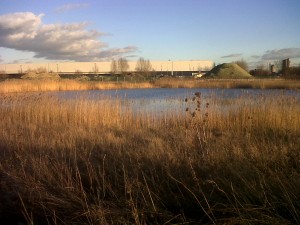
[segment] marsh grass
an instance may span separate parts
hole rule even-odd
[[[68,80],[67,79],[55,80],[19,80],[8,80],[0,82],[0,93],[7,93],[34,92],[55,91],[59,91],[82,90],[92,90],[113,89],[139,88],[153,88],[152,84],[148,82],[110,82],[90,81]]]
[[[174,88],[241,88],[246,89],[244,88],[265,89],[300,89],[300,80],[271,79],[196,79],[198,80],[192,79],[180,79],[168,78],[159,79],[154,81],[154,85],[159,87]]]
[[[277,96],[261,96],[257,98],[242,96],[235,101],[229,100],[225,103],[226,111],[222,110],[222,100],[215,97],[206,100],[197,92],[194,97],[183,100],[188,107],[181,115],[172,111],[160,116],[150,113],[134,113],[130,103],[125,99],[113,99],[101,97],[90,98],[80,97],[75,100],[62,100],[37,93],[2,96],[0,102],[0,149],[0,220],[8,220],[12,223],[45,224],[300,224],[300,169],[300,106],[299,98],[288,96],[282,93]]]
[[[238,88],[277,89],[300,89],[300,80],[268,79],[206,79],[194,80],[196,79],[178,78],[162,78],[149,81],[134,82],[128,81],[120,81],[116,82],[104,81],[88,81],[72,79],[48,80],[23,80],[13,79],[0,82],[0,93],[9,93],[55,91],[84,90],[120,89],[135,88],[158,88],[156,87],[165,88]]]

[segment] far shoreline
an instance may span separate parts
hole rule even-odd
[[[38,92],[63,91],[97,90],[127,89],[170,88],[203,88],[240,89],[285,89],[289,90],[296,89],[296,90],[300,89],[300,80],[276,79],[204,79],[182,78],[163,78],[147,81],[117,81],[119,82],[111,81],[83,81],[72,79],[67,79],[47,80],[41,79],[37,80],[23,79],[25,80],[19,79],[5,80],[0,82],[0,94],[11,93]]]

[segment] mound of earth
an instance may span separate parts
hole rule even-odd
[[[56,73],[39,73],[33,72],[29,72],[24,75],[20,77],[22,78],[20,79],[29,79],[33,80],[33,79],[37,80],[41,79],[52,80],[56,80],[60,79],[60,76]]]
[[[252,75],[251,75],[245,70],[238,65],[234,63],[223,63],[225,64],[221,64],[215,67],[209,72],[202,77],[207,78],[226,79],[245,79],[252,78]]]

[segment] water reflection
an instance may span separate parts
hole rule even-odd
[[[196,103],[191,100],[195,97],[195,93],[200,93],[201,107],[205,108],[208,102],[210,108],[223,112],[230,110],[234,110],[235,108],[252,104],[253,105],[259,100],[266,99],[270,101],[277,101],[282,97],[291,97],[296,99],[296,102],[300,102],[300,92],[296,90],[254,89],[206,89],[196,88],[192,89],[182,88],[175,89],[169,88],[157,88],[155,89],[127,89],[105,90],[73,91],[48,92],[34,93],[11,94],[8,99],[7,95],[4,102],[0,97],[0,103],[1,107],[9,107],[13,105],[22,107],[23,104],[26,104],[26,99],[29,100],[33,98],[42,96],[54,98],[63,101],[73,102],[76,103],[78,99],[89,101],[96,101],[98,102],[110,100],[117,100],[121,102],[121,107],[132,110],[133,113],[152,113],[157,115],[164,114],[171,112],[174,114],[185,114],[188,107],[191,111],[196,107]],[[9,101],[9,98],[14,99],[13,101]]]
[[[244,105],[255,103],[256,99],[267,98],[271,100],[278,96],[292,96],[300,100],[300,93],[294,90],[244,89],[206,89],[196,88],[192,89],[180,88],[176,89],[166,88],[159,88],[155,89],[129,89],[107,90],[72,91],[62,92],[52,92],[47,94],[54,96],[60,99],[69,100],[84,99],[88,100],[107,99],[117,99],[123,102],[123,107],[130,107],[134,113],[143,113],[143,112],[159,114],[171,112],[180,114],[185,113],[187,108],[191,109],[196,106],[192,100],[196,93],[200,93],[201,103],[203,108],[209,103],[214,109],[226,112],[229,106],[232,110],[235,106],[234,101],[244,102]]]

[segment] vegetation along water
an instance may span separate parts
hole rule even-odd
[[[245,90],[232,96],[220,91],[208,94],[207,90],[199,89],[187,91],[185,95],[176,96],[163,100],[154,100],[166,105],[157,111],[141,110],[150,104],[146,97],[140,97],[141,108],[137,110],[134,98],[128,95],[118,96],[101,94],[91,98],[84,95],[73,95],[63,98],[55,93],[41,92],[2,94],[0,98],[0,201],[1,223],[8,220],[12,224],[180,224],[300,224],[300,153],[300,107],[299,92],[279,91],[250,94]],[[177,101],[177,104],[169,107],[169,102]]]

